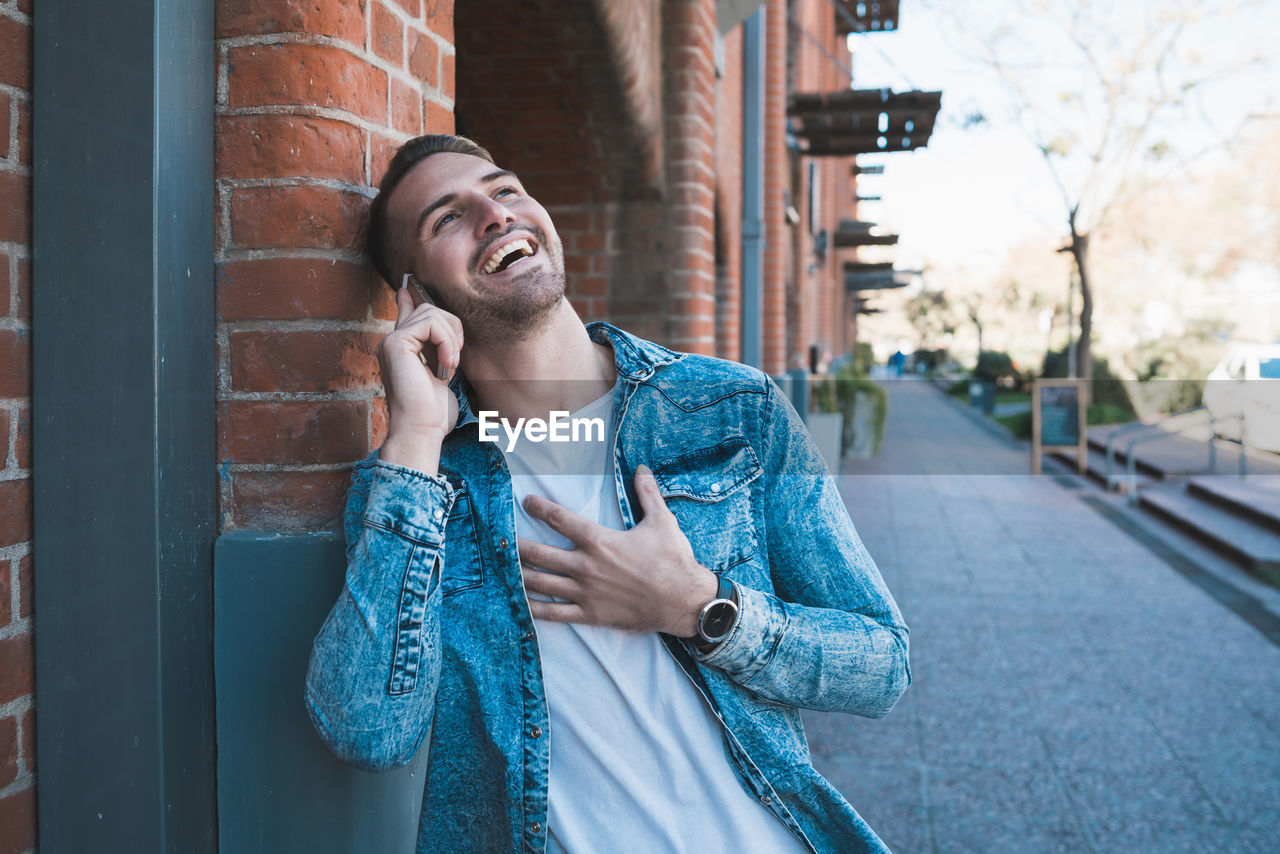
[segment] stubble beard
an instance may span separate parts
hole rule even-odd
[[[468,292],[446,309],[458,317],[463,327],[466,342],[478,344],[523,340],[533,335],[563,299],[566,291],[566,282],[562,252],[558,246],[553,252],[541,238],[540,246],[550,265],[541,265],[517,277],[497,293],[486,288],[483,274],[476,275]]]

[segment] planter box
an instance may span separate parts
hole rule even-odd
[[[816,445],[822,454],[831,473],[838,474],[841,455],[841,437],[843,426],[843,416],[838,413],[808,413],[807,426]]]

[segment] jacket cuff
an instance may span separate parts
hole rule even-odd
[[[744,685],[770,662],[786,630],[788,618],[783,602],[778,598],[735,583],[739,606],[737,622],[728,637],[704,654],[693,648],[694,659],[701,663],[719,668]]]
[[[364,514],[366,524],[393,532],[415,542],[437,546],[443,541],[445,524],[454,502],[456,494],[454,487],[441,476],[428,474],[393,463],[378,461],[375,466]]]

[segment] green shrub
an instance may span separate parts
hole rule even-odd
[[[821,412],[828,413],[838,412],[843,414],[841,452],[846,452],[852,445],[854,438],[854,425],[853,414],[857,395],[860,391],[870,396],[874,409],[872,414],[873,442],[874,452],[878,453],[882,443],[887,419],[888,397],[883,387],[866,377],[857,374],[855,362],[848,362],[835,374],[814,383],[812,389],[816,408]]]
[[[1090,405],[1086,412],[1086,418],[1087,424],[1102,424],[1123,423],[1131,421],[1135,418],[1132,412],[1123,408],[1110,403],[1101,402]]]
[[[1095,355],[1093,359],[1092,404],[1106,404],[1127,413],[1124,421],[1133,420],[1136,416],[1136,411],[1123,381],[1113,374],[1106,359]],[[1067,350],[1047,351],[1043,365],[1042,378],[1065,378],[1068,373]]]
[[[947,394],[954,397],[967,398],[971,381],[966,379],[962,379],[954,382],[947,390]]]
[[[1028,411],[1016,413],[1009,415],[996,417],[995,420],[1007,428],[1016,438],[1029,440],[1032,436],[1032,412]]]
[[[1016,370],[1010,356],[1006,353],[998,351],[982,351],[979,355],[976,365],[972,373],[974,379],[984,381],[995,382],[1016,376]]]

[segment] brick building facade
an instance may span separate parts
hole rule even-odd
[[[521,176],[551,213],[565,244],[569,297],[586,320],[604,318],[678,349],[738,359],[742,356],[743,26],[718,19],[716,0],[674,0],[457,3],[438,0],[218,0],[213,5],[217,70],[214,96],[217,458],[209,467],[218,484],[218,530],[317,531],[336,527],[351,464],[383,441],[386,417],[373,350],[395,314],[390,292],[365,263],[359,250],[362,216],[396,145],[421,132],[465,132]],[[0,837],[0,854],[36,846],[33,598],[40,557],[32,548],[31,314],[32,28],[40,19],[30,0],[0,1]],[[850,319],[837,250],[821,250],[821,234],[853,211],[852,157],[808,159],[787,145],[787,93],[847,89],[846,51],[830,0],[765,0],[763,365],[770,374],[806,365],[811,344],[838,354],[850,346]]]

